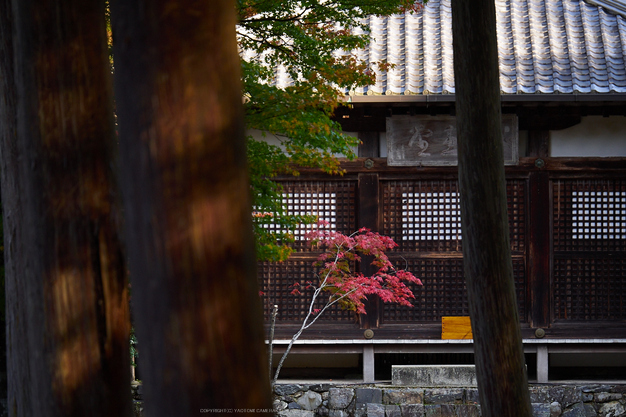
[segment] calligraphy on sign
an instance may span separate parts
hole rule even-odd
[[[457,165],[458,149],[457,141],[456,120],[455,116],[428,116],[424,115],[412,116],[394,116],[386,118],[387,148],[387,159],[388,165],[397,166],[424,166]],[[502,130],[505,165],[516,165],[519,159],[518,144],[518,126],[517,115],[502,115]]]

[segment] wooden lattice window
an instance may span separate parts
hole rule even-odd
[[[267,262],[259,264],[259,276],[265,320],[269,320],[271,309],[275,303],[279,306],[277,321],[281,323],[302,322],[307,312],[312,292],[305,290],[309,282],[315,282],[316,278],[313,264],[318,255],[303,237],[310,230],[310,226],[302,225],[294,233],[295,241],[292,245],[297,253],[297,258],[281,263],[271,263]],[[356,229],[356,203],[355,199],[356,181],[342,180],[317,181],[312,180],[282,181],[283,191],[283,204],[287,214],[312,214],[328,221],[333,229],[343,233],[350,233]],[[319,321],[354,322],[354,313],[334,307],[320,317]],[[300,284],[301,295],[292,294],[294,282]],[[321,299],[316,308],[321,308],[323,303]],[[268,225],[269,228],[276,228],[276,225]]]
[[[384,181],[383,186],[383,233],[393,238],[400,246],[400,250],[416,250],[424,252],[461,251],[461,227],[458,185],[457,180],[418,180],[416,181]],[[525,249],[526,229],[526,182],[522,180],[507,180],[507,200],[509,220],[509,230],[512,250],[522,253]]]
[[[554,264],[555,281],[554,286],[554,297],[555,319],[566,320],[626,320],[626,260],[622,256],[621,259],[609,258],[601,258],[555,259]]]
[[[408,260],[405,267],[421,279],[424,285],[411,287],[415,296],[412,308],[385,303],[383,317],[384,323],[394,323],[414,321],[421,322],[439,322],[443,316],[462,316],[469,315],[466,286],[463,271],[463,262],[461,258],[449,259],[418,259]],[[513,259],[514,276],[519,315],[522,322],[526,322],[526,273],[523,259]]]
[[[312,191],[304,192],[282,193],[282,200],[281,204],[284,211],[290,215],[299,215],[303,216],[310,215],[316,216],[320,220],[328,221],[328,228],[332,229],[336,229],[337,217],[337,194],[334,192],[327,192],[323,193]],[[308,224],[298,228],[294,232],[294,240],[299,241],[303,241],[307,232],[312,229],[313,225]],[[275,223],[268,223],[261,226],[269,231],[278,232],[287,232],[287,230],[280,225]]]
[[[553,182],[553,202],[554,248],[555,252],[590,251],[599,252],[612,251],[626,251],[626,180],[559,180]]]
[[[467,296],[462,264],[460,204],[457,180],[439,180],[383,181],[383,233],[392,237],[400,245],[394,252],[399,259],[403,258],[407,268],[423,281],[424,287],[414,287],[416,298],[413,308],[385,304],[383,318],[384,323],[397,323],[409,321],[440,321],[442,316],[468,315]],[[526,214],[527,200],[526,181],[522,179],[508,179],[507,184],[507,198],[511,246],[520,319],[526,321],[527,302],[526,298],[527,286],[524,257],[526,244]]]
[[[458,192],[423,192],[419,193],[407,192],[402,194],[403,207],[402,216],[402,240],[459,240],[461,236],[461,218],[458,200]]]
[[[456,181],[444,180],[420,181],[385,181],[382,186],[383,220],[383,228],[382,233],[394,239],[400,246],[397,250],[415,250],[431,252],[449,251],[461,251],[460,212],[458,197],[458,185]]]
[[[313,266],[313,258],[304,260],[291,260],[280,263],[271,263],[267,262],[259,264],[259,275],[262,295],[262,299],[265,321],[269,320],[273,304],[278,306],[277,322],[287,323],[292,322],[301,323],[307,314],[313,290],[307,288],[309,282],[315,281],[315,274],[316,270]],[[337,304],[321,315],[318,321],[324,322],[355,322],[355,312],[342,310]],[[327,300],[327,296],[321,296],[314,307],[321,309]],[[295,282],[301,294],[292,294]]]
[[[355,217],[356,209],[355,193],[356,181],[285,181],[280,183],[283,187],[283,206],[286,213],[293,215],[307,215],[311,214],[329,222],[331,228],[344,233],[350,233],[356,230],[356,221]],[[297,250],[308,250],[308,245],[304,235],[311,230],[312,225],[300,225],[294,232],[295,241],[293,247]],[[277,229],[277,225],[269,224],[265,226],[270,229]]]
[[[626,192],[614,191],[572,191],[572,239],[594,239],[598,240],[607,239],[626,239]]]
[[[626,320],[626,203],[626,181],[619,179],[604,179],[568,180],[554,180],[552,185],[553,203],[553,231],[554,263],[553,280],[554,320]]]

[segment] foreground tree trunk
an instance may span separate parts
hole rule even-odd
[[[149,2],[115,0],[111,2],[114,43],[116,99],[120,132],[121,166],[130,268],[133,287],[133,309],[140,354],[139,367],[144,383],[146,414],[153,416],[196,416],[202,410],[268,410],[271,406],[252,231],[242,114],[239,62],[235,40],[235,5],[233,1],[158,0]]]
[[[7,0],[0,0],[0,59],[0,99],[2,186],[6,254],[8,382],[8,406],[10,416],[125,416],[131,413],[128,341],[129,329],[128,289],[115,220],[111,164],[113,137],[111,86],[106,44],[103,3],[95,0],[15,0],[11,6]]]
[[[457,125],[459,152],[459,184],[461,199],[464,266],[468,292],[481,411],[483,416],[532,416],[531,410],[516,300],[509,240],[501,126],[498,66],[494,0],[452,0]]]

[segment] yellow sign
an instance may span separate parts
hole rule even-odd
[[[442,317],[442,339],[473,339],[473,337],[470,320],[470,316],[459,316],[457,317]]]

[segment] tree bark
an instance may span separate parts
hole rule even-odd
[[[509,239],[501,125],[501,114],[495,20],[495,8],[493,0],[452,0],[457,125],[459,153],[459,183],[461,202],[464,265],[468,294],[482,416],[532,416],[516,301]]]
[[[128,284],[117,229],[111,165],[113,152],[112,91],[107,52],[103,2],[91,0],[61,0],[57,1],[19,0],[0,0],[1,54],[0,106],[3,217],[5,228],[7,308],[8,404],[10,416],[122,416],[131,414],[128,338],[129,334]]]
[[[14,80],[12,34],[11,0],[0,0],[0,188],[4,194],[13,196],[12,200],[3,202],[2,209],[15,213],[19,203],[19,195],[17,191],[15,169],[16,160],[13,156],[15,152],[16,104],[16,94]],[[4,305],[2,306],[4,319],[1,324],[1,340],[6,341],[6,301],[7,287],[16,282],[5,278],[0,290],[4,291],[1,295]],[[10,259],[5,259],[3,264],[5,277],[9,273],[15,276]],[[7,369],[6,342],[2,347],[2,372],[6,375]],[[4,383],[0,389],[0,394],[7,398],[7,387]],[[3,237],[6,236],[7,221],[3,217]],[[8,238],[4,245],[3,253],[9,254],[8,247]]]
[[[239,63],[235,35],[235,5],[233,1],[160,0],[148,2],[115,0],[111,2],[114,46],[116,98],[120,137],[121,173],[127,228],[127,238],[133,295],[133,310],[139,346],[139,368],[144,382],[146,413],[153,416],[195,416],[202,410],[270,409],[271,404],[257,280],[246,164]]]

